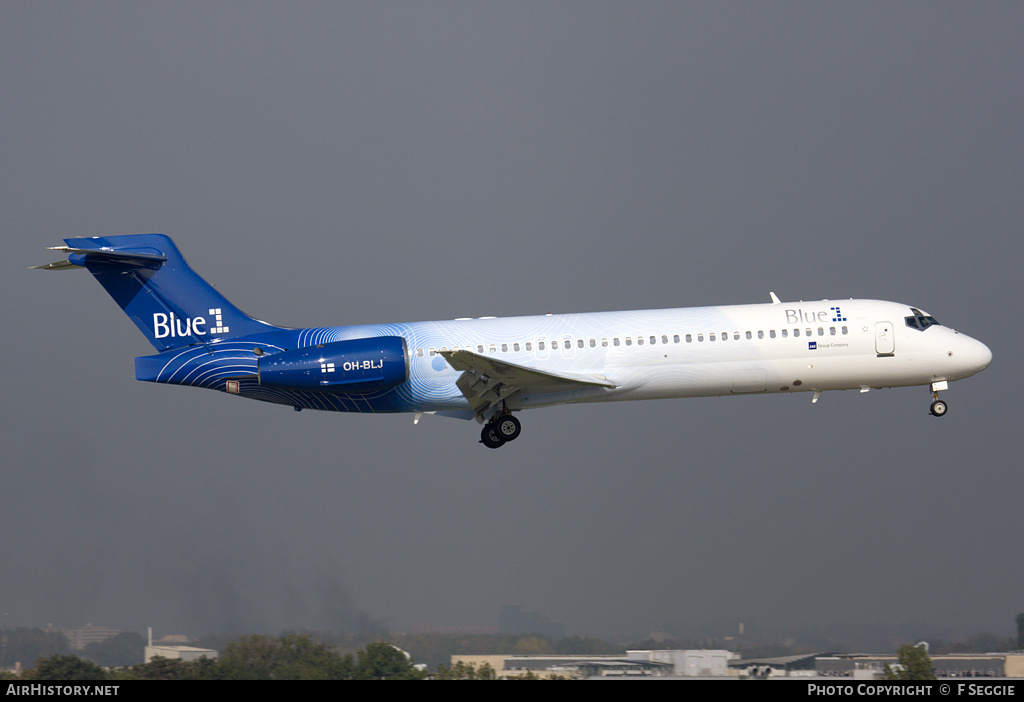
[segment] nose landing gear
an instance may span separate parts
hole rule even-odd
[[[931,386],[933,401],[930,406],[930,414],[937,417],[941,417],[946,414],[948,407],[947,403],[939,399],[939,391],[947,389],[948,385],[947,381],[933,382]]]

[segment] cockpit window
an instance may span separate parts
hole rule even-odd
[[[921,331],[925,330],[929,327],[935,325],[939,325],[939,322],[933,317],[925,314],[920,310],[916,308],[910,308],[914,314],[905,318],[906,325],[911,328]]]

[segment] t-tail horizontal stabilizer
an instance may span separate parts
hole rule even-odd
[[[88,269],[158,351],[162,351],[272,331],[278,328],[252,318],[240,311],[189,267],[169,237],[159,234],[64,239],[67,246],[51,247],[68,255],[67,260],[36,267],[45,270],[61,270],[77,267]]]

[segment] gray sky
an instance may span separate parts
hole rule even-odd
[[[1020,421],[1007,373],[1020,366],[1021,326],[1010,313],[1021,295],[1024,158],[1024,5],[1017,3],[224,2],[8,2],[0,14],[0,196],[6,264],[2,285],[3,366],[0,606],[12,625],[106,625],[194,633],[225,629],[338,628],[358,609],[393,626],[494,626],[502,604],[518,603],[584,634],[639,632],[719,618],[768,624],[909,621],[1008,635],[1024,606]],[[995,362],[981,375],[951,385],[947,418],[930,418],[926,388],[827,394],[813,407],[809,395],[700,399],[551,408],[523,413],[524,437],[497,452],[479,446],[477,425],[448,419],[302,413],[220,394],[135,382],[132,359],[153,349],[88,274],[29,272],[62,237],[144,233],[172,235],[193,267],[245,311],[279,325],[302,326],[769,301],[769,289],[785,300],[868,297],[912,303],[991,346]]]

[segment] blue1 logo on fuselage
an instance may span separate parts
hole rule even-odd
[[[833,314],[830,320],[828,311],[807,312],[799,308],[785,310],[787,324],[812,323],[821,323],[830,321],[835,322],[842,322],[848,320],[843,315],[839,307],[831,307],[830,310]]]
[[[153,313],[153,326],[155,338],[199,336],[203,336],[208,333],[215,334],[229,333],[229,327],[223,325],[221,308],[209,309],[209,314],[214,317],[213,327],[208,330],[203,329],[208,323],[205,317],[187,317],[183,320],[172,312],[168,314],[158,313]]]

